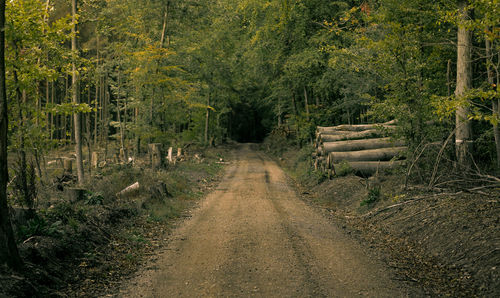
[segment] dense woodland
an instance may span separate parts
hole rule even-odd
[[[397,136],[405,139],[411,153],[420,154],[427,143],[455,143],[456,149],[447,155],[449,161],[458,161],[457,171],[475,170],[494,175],[500,167],[499,97],[500,73],[500,1],[496,0],[365,0],[343,1],[306,0],[139,0],[18,0],[5,2],[5,44],[0,44],[5,52],[5,90],[6,102],[2,102],[2,147],[9,155],[8,177],[6,158],[2,157],[1,221],[6,222],[6,185],[15,176],[22,186],[16,197],[9,196],[9,203],[33,204],[29,185],[43,174],[44,157],[59,147],[75,145],[78,179],[82,184],[86,180],[92,152],[97,148],[119,147],[125,159],[145,153],[150,142],[179,147],[192,143],[216,145],[231,139],[241,142],[259,142],[269,135],[285,138],[293,145],[312,146],[316,126],[398,121]],[[0,263],[7,261],[15,264],[5,251],[3,238],[9,233],[0,227]]]

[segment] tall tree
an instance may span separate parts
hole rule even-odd
[[[72,101],[75,105],[79,105],[79,96],[78,75],[76,66],[77,44],[77,5],[76,0],[72,0],[72,22],[73,20],[72,32],[71,47],[73,55],[72,64]],[[82,152],[82,133],[81,112],[77,110],[74,114],[74,129],[75,141],[76,161],[78,181],[79,184],[82,184],[84,179],[84,174]]]
[[[458,99],[466,95],[465,94],[472,86],[472,58],[471,54],[472,46],[472,33],[467,27],[467,22],[470,17],[470,12],[468,6],[468,1],[464,0],[459,0],[459,16],[460,20],[458,25],[457,42],[457,77],[455,95]],[[469,111],[466,105],[462,105],[457,108],[455,120],[456,122],[456,131],[455,138],[457,157],[459,163],[463,165],[467,165],[468,154],[470,153],[471,139],[471,124],[468,118],[469,116]]]
[[[7,264],[13,268],[20,268],[22,264],[14,238],[7,202],[7,195],[6,191],[8,178],[7,157],[7,142],[8,124],[7,101],[6,89],[5,70],[5,20],[5,0],[1,0],[0,3],[0,85],[0,265]]]

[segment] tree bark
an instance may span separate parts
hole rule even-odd
[[[472,38],[472,32],[466,28],[465,22],[470,18],[470,13],[467,7],[467,1],[461,0],[459,2],[461,22],[458,27],[457,42],[457,79],[455,92],[455,96],[458,98],[463,97],[468,89],[472,88],[472,65],[471,60]],[[461,106],[457,108],[455,120],[456,124],[456,131],[455,138],[457,161],[464,166],[469,166],[469,159],[468,157],[471,150],[471,124],[468,118],[469,110],[467,106]]]
[[[160,42],[160,48],[162,48],[164,47],[165,39],[166,37],[167,43],[167,47],[168,47],[170,42],[169,38],[167,34],[168,24],[168,17],[169,11],[170,1],[167,1],[164,14],[163,24],[161,37]]]
[[[99,35],[97,31],[96,34],[96,70],[95,97],[95,101],[94,106],[95,110],[94,121],[94,145],[97,146],[98,138],[98,133],[99,111],[99,76],[98,72],[99,64]]]
[[[385,148],[354,151],[340,152],[330,152],[328,156],[328,163],[337,163],[344,160],[349,161],[387,161],[397,156],[406,150],[407,150],[407,147],[391,147]]]
[[[380,137],[384,135],[385,134],[381,131],[373,129],[370,130],[360,131],[361,132],[341,131],[345,133],[341,134],[319,134],[318,140],[320,143],[327,142],[331,142],[345,140],[350,140],[363,139]]]
[[[324,127],[318,126],[317,128],[317,132],[319,133],[330,134],[338,134],[339,131],[360,131],[371,130],[379,128],[393,129],[394,127],[395,121],[390,121],[388,122],[376,124],[367,124],[349,125],[343,124],[345,125],[341,125],[329,127]]]
[[[309,109],[308,96],[306,87],[305,86],[303,87],[304,95],[305,105],[306,117],[309,122]]]
[[[123,161],[126,162],[128,158],[127,153],[125,147],[125,134],[124,129],[125,131],[125,125],[122,120],[121,117],[120,97],[121,74],[119,70],[118,72],[118,77],[117,98],[117,116],[120,128],[120,145],[122,154],[121,155]]]
[[[356,140],[352,140],[332,142],[326,142],[322,144],[323,154],[326,154],[332,152],[339,152],[352,151],[373,149],[386,148],[398,146],[404,146],[404,142],[400,141],[394,141],[389,138],[374,138],[376,139]]]
[[[402,165],[405,161],[366,161],[362,162],[348,162],[349,167],[358,175],[365,176],[370,176],[380,171],[384,171],[386,170],[395,168]],[[337,174],[339,170],[345,166],[342,164],[333,164],[333,171]]]
[[[210,91],[207,98],[207,103],[206,116],[205,123],[204,140],[205,144],[208,144],[209,125],[210,115],[210,107],[209,109],[211,102],[210,96]]]
[[[72,69],[72,101],[75,105],[79,103],[79,87],[78,76],[76,66],[77,44],[76,34],[77,30],[76,18],[77,8],[76,0],[72,0],[72,20],[74,24],[72,28],[71,49],[73,54]],[[78,182],[81,185],[84,181],[84,171],[82,153],[82,132],[81,113],[77,111],[74,115],[74,129],[75,143],[76,163]]]
[[[487,69],[488,85],[496,90],[494,82],[494,76],[493,71],[491,66],[493,62],[492,46],[488,36],[485,37],[486,55],[487,59],[486,64]],[[500,130],[498,124],[493,124],[493,129],[496,149],[497,157],[497,168],[500,169]],[[496,99],[492,99],[492,111],[493,117],[499,118],[500,113],[499,107],[500,105],[500,100]]]
[[[6,264],[15,269],[20,269],[22,266],[22,262],[18,252],[13,233],[7,201],[8,168],[7,164],[8,160],[7,146],[8,140],[8,123],[7,100],[5,76],[5,55],[4,51],[5,47],[5,0],[0,0],[0,87],[0,265]]]

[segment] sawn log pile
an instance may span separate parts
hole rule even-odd
[[[313,154],[314,166],[316,170],[320,170],[325,172],[329,175],[337,175],[340,169],[348,167],[353,170],[356,174],[364,176],[370,176],[379,171],[393,168],[402,164],[404,157],[404,153],[407,149],[403,141],[393,139],[389,137],[396,127],[394,121],[383,123],[375,124],[341,125],[329,127],[317,127],[315,145],[316,149]]]

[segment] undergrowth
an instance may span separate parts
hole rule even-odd
[[[38,190],[38,206],[35,215],[26,216],[26,211],[20,207],[16,207],[17,216],[13,218],[14,227],[21,254],[25,260],[42,269],[49,276],[58,276],[60,282],[47,285],[47,278],[41,276],[39,281],[36,276],[30,278],[33,284],[50,292],[70,284],[77,284],[82,274],[98,274],[111,270],[109,257],[116,258],[114,266],[123,266],[124,262],[131,266],[126,270],[115,270],[119,272],[133,271],[137,262],[142,256],[142,250],[150,246],[148,237],[157,237],[146,224],[161,230],[160,226],[168,226],[171,221],[178,218],[202,196],[205,186],[214,180],[223,167],[219,161],[224,158],[224,150],[211,149],[199,154],[204,158],[184,161],[160,170],[151,170],[146,163],[135,165],[108,165],[102,169],[94,170],[83,187],[86,191],[81,200],[77,202],[67,190],[61,191],[49,182]],[[139,190],[130,196],[117,198],[116,193],[137,182],[140,186]],[[63,186],[66,188],[74,186],[70,183]],[[109,249],[108,253],[101,253]],[[96,268],[89,271],[90,267]],[[119,244],[120,248],[114,247]]]

